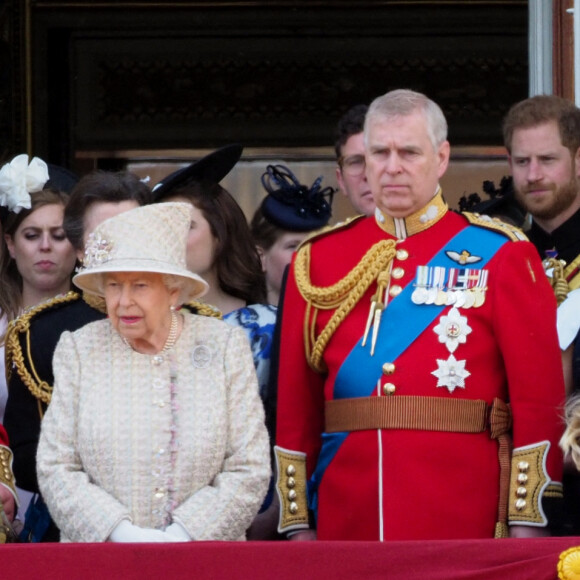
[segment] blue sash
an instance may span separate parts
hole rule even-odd
[[[381,320],[374,356],[370,356],[370,341],[363,347],[361,338],[346,357],[337,374],[334,387],[334,399],[371,396],[376,387],[377,382],[382,375],[382,366],[385,361],[394,362],[435,319],[448,306],[430,305],[415,305],[410,299],[416,285],[410,282],[396,298],[390,300]],[[489,261],[509,239],[497,232],[472,225],[468,225],[451,239],[432,258],[426,266],[457,267],[459,265],[445,254],[447,250],[460,252],[464,249],[476,250],[481,260],[474,264],[468,264],[471,269],[483,269]],[[316,511],[316,492],[325,470],[350,432],[322,433],[322,446],[315,471],[309,483],[310,508]]]

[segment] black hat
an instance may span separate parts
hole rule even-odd
[[[301,184],[291,171],[283,165],[268,165],[261,179],[262,184],[268,193],[261,206],[264,217],[274,225],[284,230],[301,232],[316,230],[326,225],[330,219],[332,198],[336,190],[331,187],[321,188],[322,176],[318,177],[310,188]]]
[[[153,190],[155,202],[158,202],[172,194],[178,187],[186,185],[191,182],[203,182],[215,184],[219,183],[233,168],[241,157],[243,148],[240,144],[231,144],[220,148],[188,166],[172,173],[154,186]]]
[[[68,169],[66,168],[48,163],[47,166],[48,167],[49,179],[45,185],[45,189],[49,187],[63,192],[69,194],[70,194],[72,190],[79,180],[78,176]]]

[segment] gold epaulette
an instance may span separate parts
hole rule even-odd
[[[197,314],[202,316],[213,317],[220,319],[223,319],[223,315],[221,311],[213,305],[201,302],[201,301],[194,300],[182,305],[185,308],[194,314]]]
[[[80,296],[78,292],[70,291],[66,294],[52,298],[29,309],[20,316],[9,323],[5,338],[5,364],[7,380],[11,377],[12,369],[15,368],[23,382],[36,399],[46,404],[50,402],[53,386],[41,380],[37,373],[32,359],[30,347],[30,329],[31,321],[40,313],[55,307],[78,300]],[[27,353],[23,352],[19,335],[23,335]],[[24,363],[27,358],[30,368]]]
[[[14,474],[12,468],[13,458],[13,454],[9,447],[0,444],[0,482],[9,488],[17,500]]]
[[[513,225],[503,221],[497,218],[493,218],[489,216],[476,213],[466,212],[461,213],[469,222],[471,224],[495,231],[504,235],[513,241],[528,241],[527,237],[521,229]]]
[[[574,290],[580,287],[580,255],[579,255],[567,265],[564,270],[564,276],[568,284],[569,290]]]
[[[556,257],[549,257],[544,259],[542,263],[555,294],[558,306],[566,299],[570,291],[580,288],[580,255],[568,264]]]
[[[101,312],[106,314],[106,306],[105,299],[102,297],[84,292],[82,297],[85,303],[86,303],[93,308]]]
[[[309,233],[306,237],[300,244],[298,247],[298,249],[304,245],[313,241],[320,238],[324,237],[329,234],[341,229],[352,226],[353,224],[366,217],[365,215],[358,215],[356,216],[350,217],[343,221],[333,225],[325,226],[324,227]]]

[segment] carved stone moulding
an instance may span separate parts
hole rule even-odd
[[[442,106],[450,124],[450,136],[456,144],[491,144],[500,142],[500,121],[512,103],[527,96],[527,56],[525,50],[486,49],[474,41],[468,51],[456,41],[450,45],[449,39],[426,38],[421,41],[409,38],[395,46],[385,38],[301,38],[260,39],[219,38],[168,40],[156,44],[145,38],[77,39],[74,45],[75,142],[78,149],[141,148],[209,147],[223,141],[240,141],[253,146],[322,146],[331,143],[336,120],[349,106],[368,101],[394,88],[412,88],[426,93]]]

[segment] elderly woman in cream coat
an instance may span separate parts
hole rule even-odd
[[[85,291],[104,296],[109,319],[92,323],[73,333],[63,333],[54,355],[55,386],[51,404],[43,421],[38,453],[38,474],[40,487],[51,514],[62,532],[62,541],[85,542],[138,542],[242,539],[265,495],[270,475],[268,441],[251,353],[243,331],[213,318],[192,315],[177,306],[202,295],[208,287],[204,280],[186,269],[185,250],[191,215],[189,204],[166,203],[134,209],[101,223],[88,241],[83,268],[74,278],[74,283]]]

